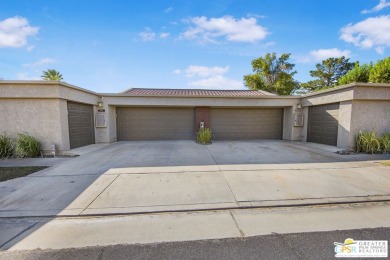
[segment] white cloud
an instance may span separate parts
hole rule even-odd
[[[341,29],[341,34],[340,38],[346,42],[351,43],[364,49],[370,49],[375,47],[378,53],[384,52],[384,48],[390,46],[390,15],[385,15],[381,16],[368,18],[362,21],[355,24],[349,24]]]
[[[17,16],[0,21],[0,47],[7,47],[16,48],[23,47],[27,45],[27,38],[30,36],[34,36],[39,32],[39,27],[34,27],[30,26],[28,20],[25,18]]]
[[[387,2],[387,0],[380,0],[379,4],[374,7],[373,8],[368,10],[366,9],[361,11],[362,14],[366,14],[376,12],[378,12],[385,8],[390,7],[390,2]]]
[[[191,65],[184,70],[180,70],[178,69],[172,72],[179,75],[184,71],[187,78],[196,78],[188,83],[188,86],[193,87],[207,89],[205,88],[220,89],[243,89],[243,85],[241,81],[239,81],[225,77],[224,74],[229,71],[229,66],[222,67],[216,66],[212,67]]]
[[[173,7],[169,7],[165,9],[164,12],[165,13],[169,13],[173,11]]]
[[[376,47],[375,49],[377,53],[381,54],[382,56],[384,54],[385,48],[383,47]]]
[[[208,77],[212,76],[225,74],[229,69],[229,67],[228,66],[222,67],[214,66],[216,67],[199,66],[191,65],[185,70],[187,78],[188,77],[195,77],[193,76],[202,77]]]
[[[320,61],[325,60],[332,57],[340,57],[344,56],[347,58],[349,58],[351,53],[350,52],[349,50],[340,50],[337,48],[333,48],[331,49],[322,49],[314,50],[310,52],[310,56],[316,60],[316,61]]]
[[[221,75],[217,75],[212,77],[211,77],[194,81],[188,83],[189,86],[208,89],[206,88],[215,89],[243,89],[243,82],[232,79],[227,78]]]
[[[29,67],[33,68],[40,67],[44,65],[56,63],[56,60],[51,58],[43,58],[41,59],[36,62],[29,64],[23,64],[24,67]]]
[[[36,47],[34,45],[30,45],[26,47],[26,50],[30,52],[31,51]]]
[[[237,19],[231,16],[225,16],[218,18],[208,18],[203,16],[201,17],[193,17],[185,21],[193,25],[193,26],[186,30],[181,36],[187,39],[197,39],[203,42],[210,42],[217,43],[216,39],[223,37],[224,38],[229,41],[240,42],[256,42],[265,38],[269,33],[267,29],[257,24],[257,19],[253,17]]]
[[[253,13],[249,13],[248,12],[247,17],[252,17],[256,18],[261,19],[267,18],[267,16],[262,15]]]
[[[145,30],[144,31],[139,33],[139,35],[142,41],[147,42],[155,41],[157,39],[155,38],[165,39],[169,37],[170,35],[170,33],[164,32],[158,34],[154,32],[149,28],[145,28]]]
[[[159,35],[161,39],[164,39],[169,37],[170,33],[160,33],[160,35]]]
[[[317,62],[325,60],[332,57],[340,57],[345,56],[343,57],[350,58],[352,53],[348,50],[340,50],[337,48],[332,48],[330,49],[323,49],[313,50],[308,53],[309,54],[301,55],[294,55],[293,59],[298,63],[306,63]]]
[[[139,33],[139,35],[141,38],[141,40],[145,42],[150,41],[154,41],[156,36],[156,33],[155,33],[150,30],[150,28],[146,28],[144,31]]]

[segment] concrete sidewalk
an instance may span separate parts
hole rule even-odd
[[[46,249],[79,248],[90,246],[103,246],[123,244],[138,244],[230,238],[241,238],[271,234],[282,234],[302,232],[325,231],[383,227],[390,227],[390,203],[366,203],[364,204],[342,205],[322,207],[313,207],[233,210],[155,214],[132,215],[128,216],[84,217],[41,219],[10,219],[0,220],[0,250],[17,250]]]
[[[270,165],[231,165],[184,167],[157,167],[112,169],[101,176],[70,205],[58,215],[95,215],[133,213],[179,211],[214,209],[232,209],[256,207],[267,207],[316,204],[357,202],[385,200],[390,200],[390,168],[370,162],[348,163],[318,164]]]
[[[339,162],[335,163],[262,165],[221,165],[199,166],[147,167],[118,168],[109,170],[103,174],[91,180],[91,176],[76,176],[73,182],[67,175],[63,182],[56,185],[68,185],[71,189],[76,182],[80,182],[84,186],[82,177],[90,184],[76,196],[64,207],[52,207],[59,204],[43,204],[39,207],[32,208],[27,197],[21,201],[10,195],[1,199],[0,217],[41,216],[73,216],[106,215],[186,211],[193,210],[236,209],[259,207],[275,207],[340,203],[380,201],[390,200],[390,168],[374,162]],[[56,177],[37,177],[42,181]],[[60,196],[56,202],[62,202]]]

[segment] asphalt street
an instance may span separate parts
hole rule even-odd
[[[335,259],[334,247],[334,242],[341,242],[348,238],[352,238],[355,240],[390,240],[390,228],[374,228],[370,229],[342,230],[338,231],[283,234],[276,234],[245,238],[210,240],[183,242],[162,243],[137,245],[119,245],[100,247],[90,247],[75,249],[48,250],[14,251],[0,252],[0,260],[21,259],[130,259]]]

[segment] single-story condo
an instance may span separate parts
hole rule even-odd
[[[75,148],[96,143],[110,143],[118,141],[157,140],[194,140],[201,125],[211,129],[214,140],[274,139],[321,143],[351,150],[355,146],[355,135],[361,130],[373,130],[380,134],[390,131],[390,84],[364,83],[354,83],[308,94],[292,96],[280,96],[261,91],[239,90],[154,89],[130,89],[121,93],[97,93],[62,82],[52,81],[13,81],[1,80],[0,85],[0,134],[4,133],[13,136],[20,132],[27,132],[39,139],[44,152],[51,153],[53,143],[59,153]]]

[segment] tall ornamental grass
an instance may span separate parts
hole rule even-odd
[[[12,140],[9,136],[4,133],[5,134],[0,135],[0,158],[7,158],[12,156],[14,151],[14,145]]]
[[[197,134],[197,142],[204,145],[209,144],[211,144],[211,140],[212,136],[211,130],[208,128],[201,128]]]
[[[356,152],[359,153],[369,153],[373,154],[378,153],[389,153],[390,151],[390,132],[386,133],[383,137],[378,136],[375,131],[361,131],[357,134],[356,139]]]
[[[41,153],[41,147],[40,143],[38,139],[32,136],[27,133],[18,133],[16,138],[15,145],[15,156],[20,158],[29,157],[37,157],[42,154]]]

